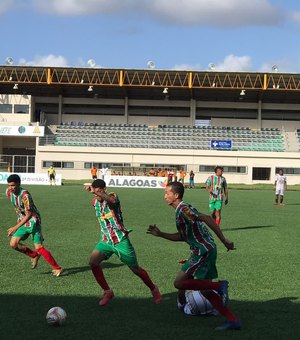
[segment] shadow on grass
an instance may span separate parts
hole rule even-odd
[[[233,228],[225,228],[223,229],[222,227],[222,230],[227,231],[244,230],[258,229],[267,228],[272,228],[276,226],[273,225],[266,225],[262,226],[249,226]]]
[[[91,270],[90,266],[83,266],[79,267],[75,267],[67,268],[63,268],[63,272],[62,272],[61,276],[65,276],[74,275],[78,273],[89,271],[91,271]],[[102,268],[115,268],[124,266],[124,264],[122,263],[116,263],[103,262],[101,265]],[[43,273],[41,274],[46,275],[47,275],[51,274],[51,270]]]
[[[242,320],[242,331],[231,331],[221,335],[213,330],[224,321],[222,317],[190,317],[185,315],[176,308],[176,292],[163,295],[163,302],[159,305],[155,305],[151,298],[128,297],[124,298],[117,295],[106,307],[99,307],[97,297],[69,296],[56,296],[14,295],[8,294],[0,296],[0,302],[1,338],[6,340],[15,339],[29,340],[38,339],[73,339],[103,340],[110,339],[119,340],[123,339],[140,340],[163,340],[201,339],[219,339],[224,337],[232,339],[288,339],[293,340],[299,339],[300,325],[298,318],[300,313],[300,304],[295,302],[295,297],[287,297],[274,300],[258,302],[252,301],[230,301],[231,307]],[[59,306],[65,309],[67,313],[67,321],[65,326],[58,328],[47,326],[45,318],[47,311],[54,306]]]

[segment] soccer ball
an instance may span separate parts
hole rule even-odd
[[[56,326],[61,326],[65,323],[67,314],[66,314],[65,310],[60,307],[53,307],[47,312],[46,316],[46,320],[49,325]]]

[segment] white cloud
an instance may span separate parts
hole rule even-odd
[[[32,0],[34,5],[37,9],[47,13],[66,16],[73,16],[103,14],[121,12],[127,12],[132,14],[141,13],[152,17],[165,23],[170,23],[188,25],[226,26],[265,25],[277,25],[284,17],[284,11],[281,11],[272,4],[270,0],[176,0],[95,0]]]
[[[290,20],[299,25],[300,25],[300,11],[297,11],[289,13],[288,18],[289,16]]]
[[[226,26],[264,25],[276,25],[281,19],[281,14],[278,9],[273,6],[269,0],[222,0],[224,1],[216,0],[172,0],[154,0],[148,8],[157,16],[164,20],[190,25]]]
[[[227,56],[226,56],[222,62],[216,64],[216,71],[238,72],[251,71],[252,66],[251,63],[251,57],[249,56],[236,56],[232,54]]]
[[[200,64],[193,64],[195,65],[189,64],[177,64],[171,69],[176,70],[193,71],[191,70],[197,71],[201,70],[201,68]]]
[[[8,11],[14,7],[15,3],[15,1],[13,0],[1,0],[0,5],[0,14],[4,13]]]
[[[36,56],[33,61],[29,61],[25,59],[20,59],[18,64],[20,65],[31,66],[46,66],[63,67],[67,67],[68,65],[66,58],[65,58],[62,56],[56,56],[52,54],[45,56]]]

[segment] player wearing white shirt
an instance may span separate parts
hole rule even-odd
[[[282,169],[280,169],[278,174],[276,175],[275,184],[275,201],[274,205],[278,205],[279,198],[280,196],[280,205],[283,206],[284,204],[283,202],[284,194],[287,189],[287,182],[286,175],[285,177]]]

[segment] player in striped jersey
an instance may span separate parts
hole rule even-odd
[[[224,280],[216,282],[212,281],[218,277],[216,265],[217,250],[216,245],[212,236],[206,227],[205,224],[212,229],[227,249],[231,250],[235,249],[232,241],[226,239],[218,226],[210,216],[200,213],[189,204],[183,201],[184,189],[182,183],[176,182],[172,182],[166,186],[164,199],[171,206],[175,209],[177,233],[171,233],[162,232],[156,225],[150,225],[148,229],[147,233],[173,241],[184,241],[189,244],[191,251],[191,256],[183,265],[174,282],[174,286],[180,290],[199,290],[218,312],[226,318],[226,322],[222,326],[215,328],[217,330],[241,329],[241,324],[237,318],[230,309],[226,306],[228,302],[228,282]]]
[[[101,241],[95,246],[90,259],[90,263],[91,269],[96,280],[104,292],[103,298],[99,302],[100,307],[105,305],[115,296],[112,290],[109,286],[105,278],[100,264],[114,254],[118,256],[120,260],[130,268],[134,274],[140,278],[151,291],[155,303],[158,304],[162,301],[158,287],[154,284],[146,271],[139,266],[134,248],[131,243],[128,236],[130,231],[125,228],[123,221],[120,203],[118,196],[114,193],[107,193],[106,185],[105,181],[101,179],[97,179],[90,185],[85,185],[85,189],[95,195],[92,202],[101,230]]]
[[[209,207],[211,214],[217,225],[220,225],[221,219],[221,213],[224,197],[225,195],[225,205],[229,204],[228,203],[228,191],[226,179],[222,176],[223,172],[223,167],[218,166],[214,168],[215,174],[208,177],[206,181],[206,190],[210,193],[209,200]]]
[[[31,194],[26,190],[21,187],[21,178],[16,174],[12,174],[7,178],[8,186],[6,193],[7,198],[9,199],[16,211],[18,217],[16,225],[8,229],[8,236],[11,236],[10,245],[12,248],[30,257],[32,262],[32,269],[36,269],[40,255],[53,267],[52,274],[55,276],[60,276],[62,270],[55,260],[52,255],[47,249],[43,247],[43,243],[44,239],[41,230],[41,216],[33,201]],[[26,240],[30,235],[33,240],[35,249],[34,251],[20,242]]]

